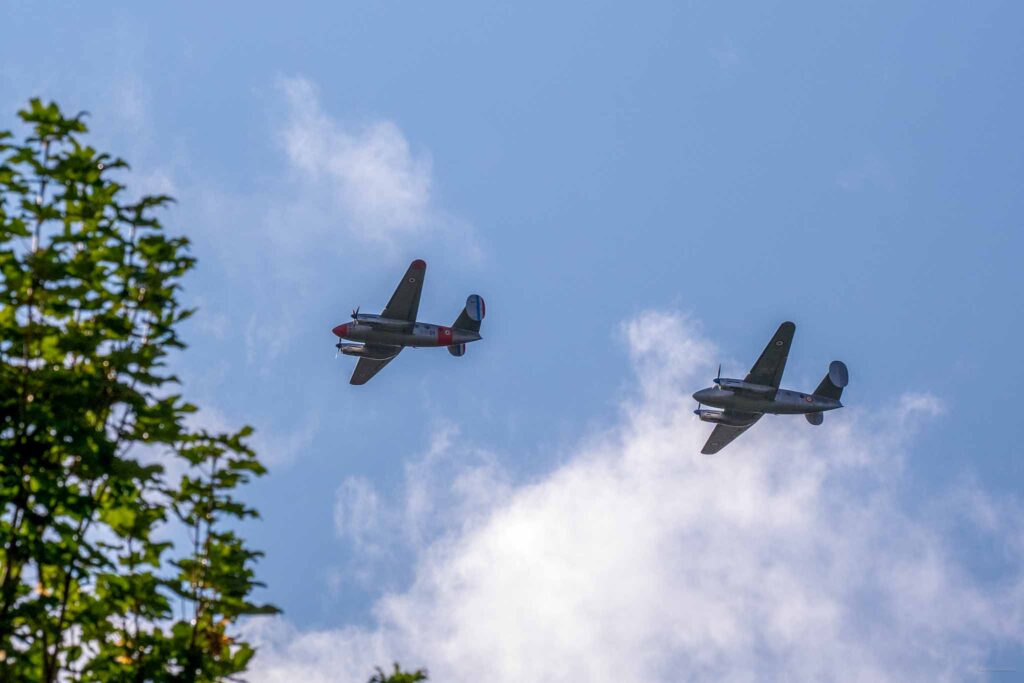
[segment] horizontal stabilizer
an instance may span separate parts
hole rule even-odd
[[[448,346],[447,348],[450,354],[456,357],[460,357],[464,355],[466,351],[466,344],[462,343]]]
[[[818,412],[816,413],[806,413],[805,416],[806,420],[812,425],[817,426],[822,424],[824,417],[823,413]]]
[[[814,395],[836,400],[840,400],[843,389],[849,382],[849,374],[846,365],[840,361],[834,361],[830,364],[828,372],[814,392]]]

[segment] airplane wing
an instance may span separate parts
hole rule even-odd
[[[411,263],[408,269],[382,313],[382,317],[397,320],[405,320],[411,323],[416,321],[426,267],[426,263],[422,260],[418,259]]]
[[[394,355],[385,359],[359,358],[350,380],[350,384],[355,385],[362,385],[366,383],[390,362],[402,349],[398,348]]]
[[[742,434],[760,418],[758,415],[750,424],[740,427],[730,426],[722,424],[716,425],[701,452],[703,454],[716,454],[726,446]]]
[[[746,382],[779,388],[780,384],[795,330],[795,324],[791,322],[784,322],[780,326],[746,377]]]

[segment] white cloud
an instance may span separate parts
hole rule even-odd
[[[299,424],[286,428],[274,428],[262,427],[254,431],[248,441],[262,463],[271,466],[276,466],[289,464],[299,458],[304,450],[311,446],[320,428],[320,411],[313,411],[305,414]],[[187,417],[186,424],[191,430],[204,430],[213,434],[232,434],[253,421],[244,415],[229,415],[217,407],[214,401],[198,401],[204,407]]]
[[[496,465],[484,467],[476,456],[467,468],[453,467],[441,486],[430,454],[408,470],[407,508],[444,521],[423,540],[423,527],[406,535],[418,554],[411,587],[383,596],[375,606],[376,627],[303,632],[280,619],[249,624],[261,648],[250,676],[253,681],[326,681],[366,679],[373,666],[397,659],[410,666],[428,666],[435,681],[677,681],[681,680],[918,681],[965,680],[975,674],[992,645],[1023,640],[1020,579],[982,583],[966,572],[939,520],[908,513],[894,491],[902,466],[901,453],[915,421],[938,413],[931,397],[910,397],[875,414],[848,408],[815,428],[798,419],[768,418],[715,458],[698,454],[710,427],[691,416],[689,392],[712,372],[713,348],[686,319],[651,312],[625,326],[639,380],[636,394],[625,401],[621,422],[585,440],[565,465],[536,482],[511,487]],[[958,515],[977,505],[986,521],[1001,513],[978,494],[949,503]],[[1020,539],[1022,528],[1018,518],[987,523],[987,530]],[[356,509],[379,509],[377,494],[359,483]],[[342,515],[342,528],[373,528],[357,518]],[[439,446],[435,453],[450,453],[456,442],[450,431]],[[1009,561],[1020,568],[1019,541]],[[420,520],[406,519],[406,531]]]
[[[426,452],[418,459],[405,463],[405,494],[400,517],[396,526],[404,542],[415,550],[421,550],[445,531],[488,510],[510,492],[508,478],[498,464],[494,453],[465,443],[456,425],[444,424],[437,428]]]
[[[350,538],[359,546],[365,546],[374,542],[373,537],[379,534],[381,527],[381,514],[379,496],[369,481],[359,477],[348,477],[336,491],[334,510],[334,526],[339,537]]]
[[[136,135],[147,131],[150,126],[150,116],[148,110],[149,95],[142,83],[142,81],[134,71],[123,71],[116,82],[111,84],[112,91],[113,109],[122,123],[128,125]]]
[[[271,315],[259,309],[251,314],[245,328],[244,341],[247,363],[258,367],[261,374],[268,375],[274,362],[287,348],[294,336],[295,325],[290,308]]]
[[[146,195],[167,195],[173,197],[179,193],[179,189],[175,181],[171,170],[167,168],[156,167],[146,172],[136,172],[130,179],[131,184],[130,188],[133,197],[140,197]]]
[[[318,411],[307,413],[301,423],[293,428],[275,431],[261,430],[256,431],[252,438],[252,446],[263,462],[271,466],[288,464],[298,459],[304,451],[311,446],[319,430],[320,424],[320,415]]]
[[[320,91],[314,82],[298,76],[277,79],[262,103],[274,116],[270,138],[281,154],[283,163],[252,174],[253,190],[243,193],[224,191],[215,182],[203,181],[189,188],[200,214],[199,223],[208,226],[199,243],[218,252],[218,262],[235,275],[250,280],[256,270],[269,295],[290,300],[296,287],[314,288],[337,273],[338,256],[375,255],[374,261],[402,261],[425,246],[441,243],[467,261],[480,262],[483,253],[471,226],[439,206],[433,190],[435,182],[430,154],[422,147],[414,146],[395,122],[383,117],[357,121],[333,115],[322,105]]]
[[[347,477],[335,492],[334,525],[338,537],[350,542],[356,552],[356,560],[343,568],[333,568],[328,572],[330,584],[343,585],[346,577],[364,589],[376,589],[404,578],[403,568],[408,554],[426,551],[439,536],[494,506],[497,500],[510,493],[511,487],[507,476],[498,464],[494,454],[462,442],[457,426],[442,423],[436,429],[426,450],[418,457],[407,462],[404,467],[404,496],[400,503],[384,499],[370,481],[360,477]]]
[[[322,109],[316,87],[308,80],[297,77],[281,79],[280,86],[288,106],[288,114],[281,137],[289,161],[304,182],[313,185],[317,194],[325,195],[339,210],[343,225],[355,236],[366,241],[388,244],[403,236],[432,229],[437,219],[431,205],[432,171],[430,157],[424,153],[415,154],[400,128],[391,121],[379,120],[360,125],[345,125],[332,118]]]

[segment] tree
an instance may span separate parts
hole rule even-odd
[[[188,418],[198,410],[178,393],[179,381],[165,369],[169,352],[184,349],[177,327],[192,313],[179,303],[180,280],[195,264],[186,238],[167,234],[156,214],[172,200],[164,195],[128,200],[121,181],[128,164],[86,145],[84,115],[67,116],[55,105],[34,100],[19,114],[29,132],[22,141],[0,130],[0,591],[0,680],[219,681],[244,670],[254,651],[234,629],[240,617],[277,612],[275,607],[252,602],[258,556],[232,528],[233,523],[258,514],[234,497],[238,487],[266,472],[247,443],[250,427],[233,434],[210,433],[190,426]],[[168,477],[163,462],[185,470],[179,481]]]
[[[412,672],[403,672],[396,661],[392,674],[388,674],[378,667],[375,674],[369,679],[368,683],[416,683],[427,680],[428,676],[426,671],[422,669]]]

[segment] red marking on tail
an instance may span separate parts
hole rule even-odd
[[[448,327],[439,327],[438,330],[438,337],[437,337],[439,345],[448,346],[452,344],[452,329]]]

